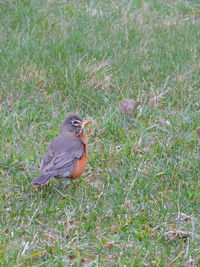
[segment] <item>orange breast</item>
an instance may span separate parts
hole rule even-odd
[[[88,139],[86,135],[82,134],[78,137],[81,139],[85,146],[85,149],[83,157],[79,160],[78,159],[75,165],[75,168],[71,177],[69,178],[75,179],[81,176],[83,173],[85,169],[87,163],[88,151]]]

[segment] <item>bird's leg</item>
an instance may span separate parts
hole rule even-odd
[[[77,187],[78,186],[76,182],[75,183],[75,179],[70,179],[71,184],[73,184],[75,191]]]
[[[67,178],[61,178],[61,181],[62,185],[67,187],[71,184],[68,182],[72,180],[68,178]]]

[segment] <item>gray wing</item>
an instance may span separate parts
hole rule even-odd
[[[41,174],[50,172],[54,173],[54,176],[60,175],[64,174],[64,176],[69,176],[73,171],[76,162],[78,158],[79,160],[84,155],[85,147],[81,140],[75,136],[74,137],[70,136],[68,138],[66,137],[59,136],[54,142],[44,156],[41,166]]]

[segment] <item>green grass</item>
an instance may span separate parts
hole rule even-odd
[[[91,1],[21,0],[2,1],[0,9],[1,14],[0,81],[0,137],[1,141],[0,168],[1,229],[0,244],[0,258],[1,266],[193,266],[200,266],[200,214],[200,162],[199,158],[200,128],[200,6],[198,0],[187,1],[183,0],[110,1],[96,0]],[[88,167],[82,178],[77,181],[78,187],[70,186],[66,188],[58,181],[53,181],[46,187],[36,190],[29,182],[38,175],[42,157],[52,139],[58,134],[62,120],[71,112],[77,112],[85,118],[91,118],[97,122],[87,129],[90,142]],[[133,116],[121,114],[117,104],[124,98],[131,98],[143,102]]]

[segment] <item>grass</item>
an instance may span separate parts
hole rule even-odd
[[[200,98],[200,6],[197,0],[187,1],[183,0],[169,1],[150,0],[142,1],[99,1],[11,0],[1,2],[1,45],[0,62],[1,66],[0,117],[1,140],[0,171],[1,224],[0,251],[1,266],[200,266],[199,182],[200,178],[199,144],[200,140]],[[38,174],[42,157],[50,142],[58,133],[61,122],[69,112],[77,112],[85,118],[89,117],[97,122],[87,129],[90,139],[88,168],[82,178],[78,180],[76,189],[72,186],[66,189],[57,181],[53,181],[49,186],[36,190],[30,183]],[[124,98],[130,98],[143,102],[132,116],[120,113],[118,102]]]

